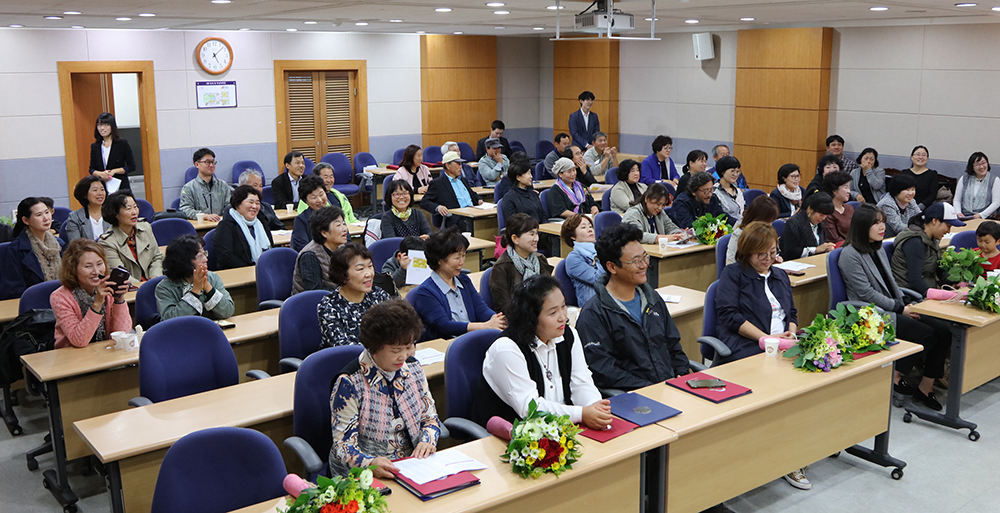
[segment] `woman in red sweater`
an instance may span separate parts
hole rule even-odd
[[[99,244],[92,240],[80,238],[73,241],[67,245],[63,255],[59,278],[62,286],[51,294],[50,303],[55,315],[55,348],[74,346],[85,347],[92,342],[108,340],[113,331],[131,331],[132,323],[128,306],[122,297],[128,291],[128,283],[123,283],[116,291],[108,281],[109,270],[105,253]]]

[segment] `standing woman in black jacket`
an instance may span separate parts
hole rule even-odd
[[[832,243],[826,242],[825,231],[822,225],[826,218],[834,212],[834,205],[830,195],[823,192],[818,192],[808,197],[803,203],[802,208],[787,221],[780,242],[780,249],[783,260],[788,261],[831,251],[836,246]]]
[[[545,214],[538,193],[533,186],[531,168],[525,160],[516,159],[511,161],[508,175],[514,182],[513,186],[502,196],[502,210],[504,218],[508,219],[516,213],[524,213],[541,223],[549,222]]]
[[[270,231],[257,217],[260,207],[260,197],[256,189],[248,185],[241,185],[233,190],[230,201],[232,207],[224,213],[223,219],[215,229],[212,250],[209,255],[209,270],[220,270],[254,265],[262,253],[273,246],[273,240]]]
[[[90,162],[89,167],[90,173],[99,176],[105,183],[113,177],[122,180],[118,190],[131,190],[127,172],[136,169],[134,158],[130,146],[126,140],[120,138],[114,116],[106,112],[99,115],[97,119],[94,134],[96,140],[91,146]]]

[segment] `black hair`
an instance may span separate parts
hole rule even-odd
[[[707,162],[708,154],[702,150],[696,149],[689,152],[682,170],[685,173],[689,172],[690,168],[690,163],[698,160],[704,158]]]
[[[526,233],[539,228],[539,221],[525,213],[516,213],[505,220],[505,226],[501,240],[501,245],[504,247],[513,246],[512,236],[522,237]]]
[[[898,174],[893,176],[888,185],[888,191],[891,197],[894,199],[903,191],[912,188],[916,188],[916,182],[914,178],[907,174]]]
[[[417,145],[411,144],[406,147],[399,165],[400,167],[412,172],[414,170],[410,169],[414,166],[414,159],[416,152],[421,150],[421,147]]]
[[[557,145],[562,140],[570,137],[568,134],[560,132],[554,137],[554,141]]]
[[[911,151],[911,158],[915,152],[919,149],[923,149],[927,154],[929,159],[929,150],[925,147],[927,146],[920,145],[916,145]]]
[[[54,205],[54,200],[50,197],[46,197],[42,196],[44,197],[38,197],[38,199],[44,203],[49,210],[54,210],[55,206]]]
[[[313,175],[308,175],[300,179],[298,189],[299,197],[301,201],[305,202],[308,195],[318,189],[320,189],[326,192],[325,183],[319,176]]]
[[[103,182],[100,177],[93,175],[88,175],[79,181],[74,188],[73,195],[76,200],[85,208],[89,206],[89,201],[88,196],[91,185],[95,182],[101,182],[103,187]]]
[[[216,158],[215,153],[211,149],[207,148],[202,148],[193,153],[193,163],[197,163],[199,161],[207,155],[213,156],[211,157]]]
[[[988,220],[983,222],[977,227],[976,232],[977,237],[992,236],[995,240],[1000,241],[1000,223],[990,220]]]
[[[45,204],[39,197],[27,197],[19,202],[17,209],[17,217],[13,231],[13,236],[16,237],[23,230],[27,229],[27,225],[21,220],[26,217],[31,218],[31,210],[33,206],[40,203]]]
[[[628,244],[633,241],[641,243],[643,232],[636,226],[626,223],[617,223],[604,229],[601,234],[597,239],[595,245],[596,253],[603,269],[608,270],[608,262],[614,263],[617,267],[622,267],[621,258],[623,252],[623,248]]]
[[[843,165],[842,160],[838,157],[834,155],[825,155],[818,161],[816,169],[817,175],[818,176],[822,177],[824,168],[829,164],[834,163],[838,166],[839,170],[843,170]]]
[[[505,307],[503,312],[508,321],[508,326],[501,335],[509,338],[517,345],[522,348],[533,349],[537,332],[538,321],[546,299],[553,290],[561,290],[556,279],[547,275],[533,275],[514,287],[510,299]]]
[[[333,251],[330,257],[330,262],[329,277],[331,281],[341,286],[346,284],[350,266],[352,261],[358,257],[363,259],[372,260],[372,254],[364,245],[352,242],[347,242]]]
[[[811,195],[803,201],[803,206],[801,210],[805,216],[808,214],[808,209],[822,214],[829,215],[833,214],[835,208],[831,196],[824,192],[818,192]]]
[[[666,200],[669,205],[671,197],[669,192],[663,184],[659,182],[651,183],[644,192],[633,200],[630,204],[631,206],[638,205],[642,205],[644,215],[649,215],[646,205],[646,201],[657,201],[664,198],[668,199]]]
[[[97,118],[94,131],[94,136],[97,141],[103,141],[103,138],[100,134],[97,128],[97,125],[104,124],[110,125],[111,130],[110,135],[113,141],[119,140],[120,138],[115,118],[111,113],[103,112]]]
[[[399,249],[396,254],[408,254],[409,250],[424,250],[424,239],[418,236],[406,236],[400,243]]]
[[[532,171],[527,155],[523,152],[517,151],[519,152],[514,152],[510,159],[510,164],[508,172],[508,176],[512,178],[511,182],[516,182],[519,177],[524,174]]]
[[[713,177],[707,172],[705,173],[698,173],[691,175],[687,183],[688,194],[693,196],[694,192],[704,186],[705,184],[714,182]]]
[[[721,178],[725,172],[731,169],[740,168],[741,166],[739,160],[732,156],[721,157],[717,162],[715,168],[721,180]]]
[[[500,129],[501,130],[505,130],[505,124],[500,120],[494,120],[491,125],[491,131],[494,130]]]
[[[240,185],[233,189],[231,195],[230,204],[233,209],[237,209],[246,198],[251,195],[256,196],[259,202],[261,193],[259,193],[256,189],[249,185]]]
[[[616,175],[621,182],[627,182],[628,176],[632,168],[641,164],[637,161],[632,159],[626,159],[619,163],[616,171]]]
[[[175,280],[184,280],[193,276],[194,266],[193,261],[202,249],[204,245],[202,238],[196,235],[190,234],[184,234],[172,240],[167,246],[162,264],[164,275],[168,278]]]
[[[760,221],[770,224],[778,218],[779,214],[779,208],[777,202],[768,195],[760,195],[747,205],[740,223],[739,228],[746,228],[751,222]]]
[[[126,206],[128,197],[135,199],[131,190],[120,190],[109,195],[106,199],[102,206],[102,219],[114,227],[119,226],[118,215],[121,209]]]
[[[651,146],[654,153],[661,151],[664,146],[673,144],[673,140],[670,136],[662,135],[658,135],[653,141]]]
[[[987,165],[987,172],[989,172],[991,168],[988,157],[982,152],[974,152],[969,158],[965,172],[970,175],[975,175],[974,165],[978,160],[982,159],[986,161]]]
[[[326,238],[322,232],[329,231],[330,224],[339,218],[344,219],[344,214],[340,207],[334,206],[320,208],[312,214],[309,221],[309,230],[313,240],[318,244],[325,244]]]
[[[874,163],[873,168],[879,168],[878,153],[874,148],[867,147],[860,153],[856,159],[857,164],[861,164],[862,157],[868,153],[872,153],[874,157]]]
[[[592,100],[596,100],[595,94],[590,91],[583,91],[583,92],[579,94],[578,99],[579,101]]]
[[[778,185],[783,185],[788,176],[793,173],[800,170],[799,166],[793,163],[789,163],[781,166],[778,171],[777,175],[778,181]]]
[[[406,300],[395,298],[374,305],[365,312],[361,319],[359,333],[359,341],[370,354],[378,353],[385,345],[409,345],[419,339],[423,331],[423,324],[419,315],[413,307]]]
[[[286,166],[290,164],[294,158],[303,157],[304,159],[304,155],[301,151],[294,150],[287,153],[284,157],[283,161]]]
[[[840,143],[841,145],[845,144],[845,143],[844,139],[840,136],[836,134],[834,134],[829,136],[826,140],[826,146],[828,146],[835,141]]]
[[[386,187],[384,192],[385,198],[390,199],[390,206],[391,204],[391,196],[400,188],[404,189],[409,195],[409,204],[412,208],[414,199],[414,191],[410,183],[404,180],[392,180]]]
[[[823,178],[822,191],[832,196],[836,190],[845,184],[850,183],[852,179],[850,173],[843,171],[839,171],[835,172],[832,172],[828,174]]]
[[[844,246],[848,245],[854,248],[859,252],[863,254],[875,254],[882,248],[882,241],[877,241],[873,242],[869,240],[871,227],[875,224],[886,221],[886,215],[882,210],[869,203],[862,203],[855,210],[851,220],[850,226],[846,235]]]
[[[461,232],[458,226],[452,226],[431,235],[425,241],[424,250],[428,265],[432,270],[436,271],[440,266],[440,261],[446,259],[452,254],[457,252],[466,250],[469,246],[469,242]]]

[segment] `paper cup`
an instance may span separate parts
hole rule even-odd
[[[581,308],[575,307],[567,307],[568,321],[568,325],[575,327],[576,322]]]
[[[462,232],[462,234],[467,240],[472,238],[472,232]]]
[[[131,352],[137,350],[139,346],[137,338],[135,334],[126,334],[123,338],[123,343],[125,347],[125,352]]]
[[[203,213],[197,213],[196,216],[197,221],[199,222],[203,222],[204,220],[205,214]]]
[[[669,240],[665,238],[662,238],[658,240],[658,244],[661,251],[665,251],[668,248]]]
[[[777,357],[779,354],[779,348],[780,340],[777,338],[770,337],[764,339],[765,350],[765,354],[770,357]]]
[[[111,338],[114,342],[114,350],[126,350],[126,338],[128,334],[123,331],[117,331],[110,334]]]
[[[295,207],[294,203],[287,203],[285,206],[288,213],[294,213]]]

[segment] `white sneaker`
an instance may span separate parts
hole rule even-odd
[[[784,476],[783,476],[786,481],[794,487],[803,490],[810,490],[812,486],[810,481],[806,477],[804,472],[805,468],[794,471]]]

